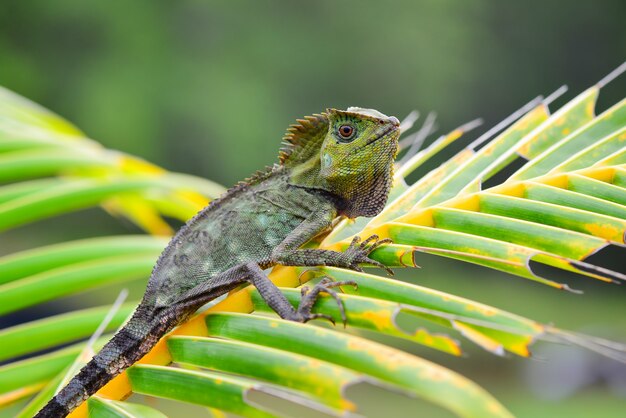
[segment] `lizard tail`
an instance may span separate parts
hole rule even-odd
[[[36,414],[34,418],[52,418],[65,417],[89,397],[111,380],[146,354],[175,324],[165,324],[170,321],[160,321],[148,315],[139,307],[128,323],[104,346],[100,352],[91,359],[70,382]]]

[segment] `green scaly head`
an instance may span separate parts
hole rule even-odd
[[[281,151],[281,163],[292,170],[290,182],[298,186],[322,189],[342,198],[341,214],[352,218],[360,216],[374,216],[382,210],[386,202],[392,182],[394,160],[398,150],[399,122],[397,118],[387,116],[373,109],[351,107],[345,110],[328,109],[325,113],[298,120],[299,124],[291,126],[285,138],[288,146]]]

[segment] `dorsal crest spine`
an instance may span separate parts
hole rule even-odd
[[[306,154],[306,150],[314,147],[319,147],[323,138],[321,134],[325,134],[328,126],[328,118],[326,113],[322,113],[304,117],[303,119],[297,119],[295,124],[290,125],[285,135],[282,139],[283,143],[279,153],[279,163],[284,166],[289,159],[301,150],[303,155]]]

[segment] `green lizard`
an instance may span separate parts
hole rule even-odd
[[[361,270],[359,264],[364,263],[386,268],[368,256],[376,247],[391,241],[372,236],[362,242],[356,237],[345,252],[299,248],[312,238],[328,229],[337,216],[355,217],[376,215],[384,208],[392,182],[393,162],[398,150],[399,120],[370,109],[350,108],[345,111],[330,109],[323,113],[302,119],[290,127],[278,163],[232,188],[200,212],[177,232],[156,263],[143,298],[130,320],[76,376],[38,413],[35,417],[64,417],[113,378],[142,357],[169,331],[192,315],[199,307],[246,282],[252,283],[270,307],[284,319],[301,322],[327,316],[310,312],[321,291],[335,296],[333,287],[354,283],[323,280],[303,295],[299,308],[295,310],[275,285],[268,279],[262,270],[275,265],[314,266],[326,265]]]

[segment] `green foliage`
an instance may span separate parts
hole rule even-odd
[[[316,269],[276,268],[269,276],[282,286],[293,287],[322,276],[359,282],[359,289],[346,288],[340,298],[347,311],[347,333],[313,324],[294,324],[261,315],[268,310],[254,289],[247,287],[214,304],[178,330],[118,381],[104,388],[107,397],[123,399],[128,391],[193,403],[250,417],[275,416],[271,406],[250,402],[249,395],[258,390],[334,417],[360,409],[347,395],[346,388],[364,380],[381,389],[420,397],[466,417],[507,417],[511,414],[477,384],[437,364],[353,333],[362,331],[418,343],[457,356],[464,352],[460,342],[439,330],[457,334],[496,354],[529,355],[529,345],[540,338],[572,342],[623,360],[625,348],[602,340],[583,337],[487,305],[428,288],[370,274],[325,267]],[[609,245],[625,243],[626,140],[623,100],[596,118],[593,107],[600,87],[592,87],[551,116],[546,100],[532,101],[520,114],[520,118],[495,138],[476,141],[414,184],[406,184],[406,177],[466,131],[456,129],[397,167],[394,190],[385,210],[375,218],[341,222],[317,244],[326,248],[344,248],[353,236],[376,233],[395,242],[372,253],[376,259],[391,267],[415,267],[415,252],[425,252],[479,264],[562,289],[569,288],[533,271],[532,261],[608,282],[624,280],[623,273],[592,265],[587,256]],[[0,171],[0,228],[5,230],[98,204],[113,215],[124,217],[154,235],[107,237],[64,243],[11,254],[0,259],[0,312],[5,314],[74,293],[148,276],[158,255],[172,230],[166,219],[170,217],[184,221],[224,189],[210,182],[169,172],[134,157],[103,149],[61,118],[7,91],[0,91],[0,158],[7,163]],[[82,342],[38,356],[38,351],[77,341],[92,334],[108,313],[106,306],[54,316],[0,331],[3,361],[29,354],[33,357],[0,366],[0,406],[6,406],[43,390],[22,412],[24,416],[37,409],[68,375],[68,367],[82,364],[89,353]],[[159,412],[145,406],[95,397],[73,416],[160,416]],[[481,191],[483,183],[502,171],[518,155],[530,161],[501,184]],[[109,318],[104,330],[113,330],[127,318],[133,304],[125,304]],[[324,297],[315,310],[342,319],[333,300]],[[425,324],[409,333],[398,324],[401,312]],[[285,288],[287,298],[296,305],[300,292]],[[171,362],[184,368],[166,366]]]

